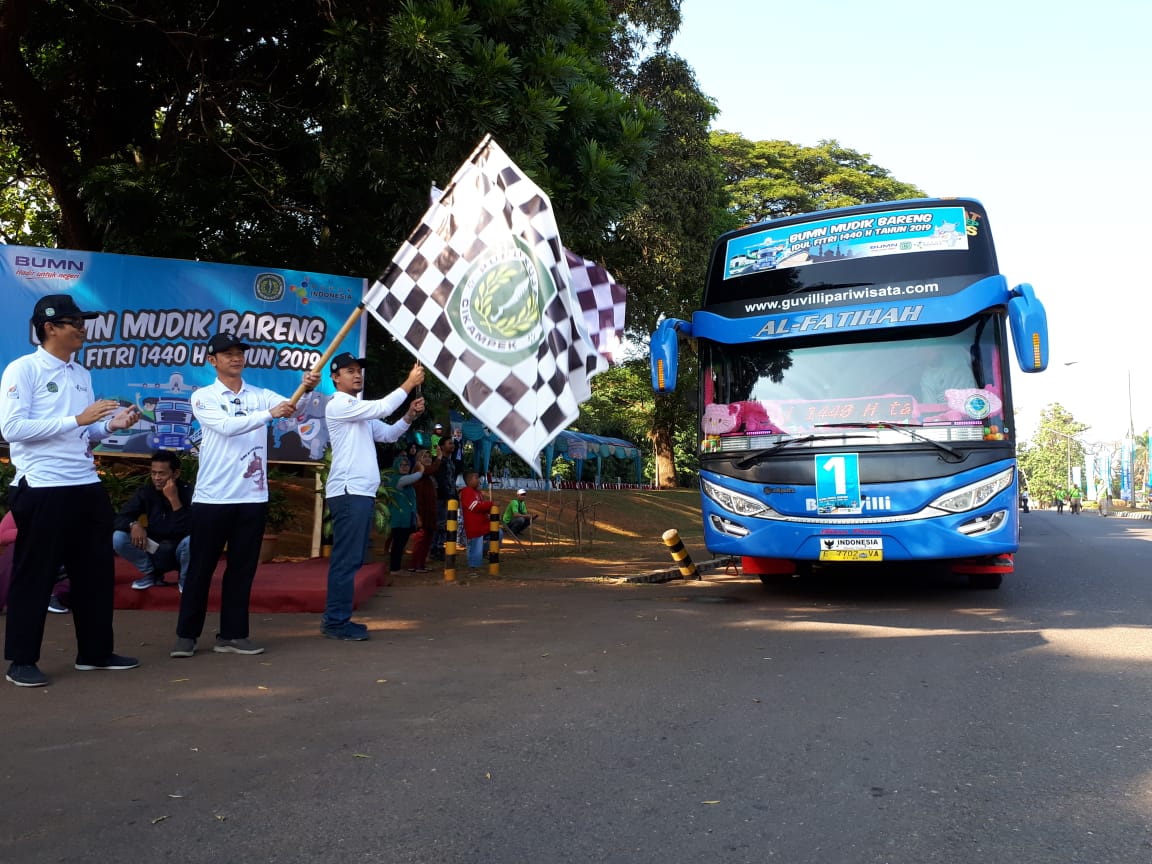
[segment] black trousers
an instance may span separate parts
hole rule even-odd
[[[247,638],[249,634],[249,605],[251,589],[258,563],[267,512],[267,503],[207,504],[193,502],[189,514],[190,539],[188,571],[181,599],[177,628],[177,637],[198,639],[203,631],[212,579],[222,553],[227,545],[227,559],[222,584],[219,636],[225,639]]]
[[[106,490],[100,482],[78,486],[33,488],[24,480],[10,491],[9,502],[17,527],[5,638],[5,658],[16,664],[33,664],[39,662],[48,604],[62,564],[71,582],[71,606],[79,661],[101,661],[113,653],[114,555],[111,542],[114,513]]]

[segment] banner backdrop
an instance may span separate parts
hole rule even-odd
[[[0,245],[0,296],[6,320],[0,331],[0,365],[35,349],[37,342],[30,320],[35,301],[45,294],[70,294],[82,310],[102,313],[87,324],[87,343],[76,359],[91,372],[97,398],[113,398],[140,407],[143,419],[132,429],[105,439],[96,452],[145,454],[159,447],[185,451],[194,450],[200,434],[191,412],[189,393],[215,379],[214,369],[206,362],[206,340],[219,331],[231,331],[249,345],[245,381],[290,396],[359,303],[366,287],[365,279],[287,270],[54,249]],[[269,461],[293,462],[322,460],[328,438],[323,416],[333,385],[322,371],[320,388],[299,400],[297,415],[270,423]],[[363,323],[346,337],[339,349],[363,356],[365,327]]]

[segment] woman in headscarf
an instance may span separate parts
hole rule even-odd
[[[394,573],[401,569],[406,546],[415,528],[416,518],[416,496],[413,487],[423,476],[421,465],[412,466],[407,455],[400,455],[393,461],[393,473],[390,478],[389,485],[392,491],[391,499],[388,503],[391,540],[389,551],[390,559],[390,571]]]
[[[421,470],[420,478],[414,485],[416,504],[416,532],[414,536],[410,572],[430,572],[427,563],[433,535],[437,525],[437,499],[436,484],[431,473],[433,459],[429,450],[421,450],[416,458]]]

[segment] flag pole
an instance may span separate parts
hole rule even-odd
[[[328,348],[315,364],[311,370],[319,375],[334,353],[337,347],[348,334],[365,310],[365,302],[361,301],[335,336]],[[470,164],[477,156],[493,139],[491,134],[487,133],[468,157],[463,164]],[[302,382],[288,400],[295,405],[305,392],[305,386]],[[456,184],[455,176],[446,186],[441,196],[448,194]],[[390,269],[396,265],[390,261],[388,266],[376,281],[380,282],[386,277]]]

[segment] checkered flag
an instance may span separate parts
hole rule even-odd
[[[586,328],[594,346],[609,362],[615,362],[617,354],[621,349],[625,320],[626,288],[616,281],[604,267],[565,248],[565,255],[572,279],[572,287],[584,316]]]
[[[485,138],[396,254],[391,265],[366,294],[363,306],[457,395],[480,422],[497,434],[525,463],[534,466],[542,449],[579,415],[579,404],[590,398],[590,378],[608,367],[592,343],[571,289],[571,278],[549,199],[489,137]]]

